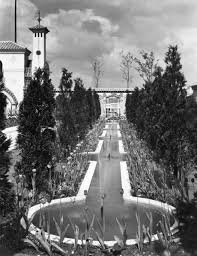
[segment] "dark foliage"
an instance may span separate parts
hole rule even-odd
[[[20,150],[22,159],[18,166],[19,173],[24,174],[26,179],[27,186],[30,190],[32,187],[32,175],[33,177],[32,169],[36,167],[36,186],[37,192],[45,191],[49,189],[49,172],[47,168],[47,164],[51,163],[54,152],[55,133],[54,129],[55,123],[54,112],[55,108],[54,89],[50,79],[49,74],[46,68],[42,70],[40,69],[36,72],[34,77],[31,81],[24,95],[24,98],[19,111],[19,123],[18,132],[19,132],[17,140],[18,142],[18,146]],[[52,172],[53,174],[53,167]]]
[[[8,117],[5,122],[5,126],[6,128],[16,126],[18,125],[18,121],[17,117]]]
[[[157,67],[154,73],[154,79],[153,83],[147,82],[142,89],[136,88],[131,94],[127,94],[126,107],[126,114],[128,121],[134,123],[141,138],[145,140],[150,149],[154,152],[156,159],[162,159],[164,163],[168,166],[169,171],[171,170],[176,178],[181,177],[183,168],[186,164],[190,156],[190,151],[188,150],[189,140],[189,134],[187,131],[187,123],[185,118],[187,107],[187,96],[185,88],[185,79],[181,70],[182,66],[180,62],[180,55],[178,52],[177,46],[169,46],[169,48],[165,58],[166,68],[163,74],[161,68]]]
[[[58,125],[58,129],[59,141],[61,145],[61,153],[64,157],[69,155],[70,151],[75,147],[79,140],[83,139],[89,128],[91,128],[94,122],[99,118],[101,113],[99,97],[97,93],[89,88],[87,91],[85,88],[83,82],[80,78],[74,79],[74,89],[73,86],[72,73],[67,70],[68,69],[63,68],[59,87],[61,92],[58,96],[56,100],[56,106],[57,104],[56,113],[56,117]]]
[[[14,204],[14,196],[11,183],[8,180],[8,174],[10,162],[9,156],[8,149],[10,145],[10,140],[7,139],[5,134],[1,131],[5,128],[5,115],[6,101],[6,97],[2,92],[4,85],[2,81],[3,75],[1,75],[0,80],[0,215],[4,215],[13,210]]]
[[[100,116],[101,112],[101,108],[100,104],[99,95],[95,92],[97,91],[93,90],[93,98],[95,102],[95,113],[96,121]]]
[[[81,140],[84,136],[88,127],[89,122],[88,124],[89,110],[90,110],[89,107],[87,100],[87,93],[82,81],[79,77],[75,81],[75,85],[71,100],[72,112],[73,112],[75,127],[76,134],[78,135]]]
[[[76,140],[77,139],[73,140],[75,134],[76,134],[74,122],[74,118],[71,105],[71,93],[72,95],[71,89],[73,84],[72,77],[72,73],[67,70],[68,69],[63,69],[62,71],[62,75],[59,88],[61,93],[57,96],[56,101],[56,116],[58,128],[59,142],[61,143],[63,152],[62,153],[62,154],[67,155],[70,150],[74,145]]]
[[[183,248],[192,255],[197,255],[197,201],[195,200],[190,201],[192,202],[184,201],[179,201],[177,205],[176,212],[176,216],[178,220],[179,235]]]
[[[24,244],[22,240],[23,239],[26,237],[27,233],[22,227],[20,222],[23,215],[22,216],[21,211],[14,211],[11,215],[7,216],[5,223],[2,223],[1,228],[3,234],[2,243],[5,247],[11,249],[15,252],[16,252],[24,248]]]

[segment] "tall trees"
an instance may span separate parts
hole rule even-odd
[[[74,90],[72,96],[71,103],[72,109],[74,116],[75,126],[76,132],[80,138],[83,138],[85,134],[86,130],[88,126],[88,122],[89,110],[87,102],[86,90],[85,89],[82,81],[80,78],[76,78],[78,79],[75,79],[75,85]]]
[[[10,162],[8,152],[7,153],[10,144],[10,140],[7,139],[5,135],[2,131],[5,127],[5,116],[6,100],[6,96],[5,96],[2,91],[4,86],[2,79],[3,80],[2,64],[0,61],[0,215],[3,215],[12,210],[14,203],[14,199],[12,191],[12,187],[8,180],[8,174]]]
[[[185,88],[185,82],[186,82],[181,70],[182,66],[180,62],[180,55],[177,50],[177,46],[170,46],[166,54],[165,61],[166,65],[166,69],[163,75],[163,80],[164,84],[167,89],[164,100],[165,108],[165,115],[161,121],[164,127],[165,124],[165,131],[163,131],[163,142],[164,140],[162,151],[161,149],[161,154],[165,154],[166,159],[168,160],[172,167],[175,175],[177,178],[179,171],[179,165],[178,156],[182,147],[182,144],[185,140],[186,123],[185,122],[184,113],[186,105],[186,96],[187,94]]]
[[[98,119],[101,113],[101,108],[100,104],[99,95],[95,92],[97,91],[93,90],[93,99],[95,103],[95,113],[96,119]]]
[[[135,56],[134,60],[137,65],[137,67],[135,68],[138,72],[140,76],[144,81],[146,83],[152,83],[154,79],[154,73],[157,67],[157,60],[156,62],[154,54],[152,51],[149,53],[142,50],[140,53],[141,59],[136,57]]]
[[[67,155],[75,142],[73,138],[76,132],[75,130],[74,119],[71,103],[72,91],[73,82],[72,79],[72,72],[69,72],[67,69],[63,68],[62,71],[62,76],[60,82],[59,89],[60,87],[60,94],[57,96],[56,101],[56,117],[58,125],[58,128],[59,140],[61,144],[63,152],[61,152],[65,155]]]
[[[21,159],[19,171],[25,175],[28,188],[32,188],[32,175],[33,177],[32,169],[35,168],[36,170],[36,187],[38,192],[45,191],[49,189],[50,176],[54,175],[53,174],[53,166],[50,170],[50,174],[47,166],[49,163],[51,164],[54,151],[55,133],[54,129],[55,123],[54,113],[55,107],[54,90],[53,86],[49,77],[49,73],[45,67],[44,69],[40,69],[36,72],[34,77],[31,81],[24,95],[24,98],[19,111],[18,144],[21,154]]]
[[[175,177],[179,177],[188,156],[187,146],[188,142],[186,123],[185,119],[186,101],[185,79],[181,70],[180,55],[178,52],[177,46],[171,46],[170,45],[165,57],[166,68],[163,74],[161,69],[154,64],[154,54],[144,55],[145,62],[141,63],[139,62],[140,73],[144,80],[145,81],[144,88],[140,89],[136,89],[129,95],[127,95],[126,108],[126,112],[128,121],[135,123],[139,133],[146,141],[151,149],[154,151],[158,159],[163,159],[170,169],[172,169]]]
[[[64,157],[68,156],[70,152],[76,145],[79,139],[83,139],[86,133],[87,129],[92,127],[92,125],[99,117],[101,112],[100,107],[100,103],[98,94],[90,89],[86,90],[84,86],[83,82],[80,78],[74,79],[74,89],[73,86],[72,73],[67,70],[68,69],[63,69],[59,89],[60,87],[60,93],[56,99],[57,108],[56,115],[58,126],[59,141],[60,141]]]
[[[96,107],[95,103],[96,104],[95,100],[93,96],[93,93],[90,87],[87,91],[86,95],[87,99],[88,111],[88,122],[90,125],[91,127],[92,125],[92,124],[96,119]]]
[[[125,80],[127,84],[127,88],[129,88],[131,81],[132,77],[131,73],[131,69],[133,65],[134,58],[132,54],[129,52],[128,51],[125,55],[122,51],[121,53],[121,63],[120,68],[122,75],[123,79]]]
[[[95,88],[98,88],[100,83],[100,81],[103,75],[103,60],[101,58],[97,57],[95,57],[91,62],[92,69],[93,73],[93,77],[94,83]]]
[[[139,101],[140,93],[141,92],[137,86],[131,94],[127,93],[126,100],[126,116],[129,122],[131,122],[135,123],[136,119],[136,111],[139,105]]]

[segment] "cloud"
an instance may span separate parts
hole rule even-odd
[[[19,27],[18,35],[19,41],[25,44],[31,49],[32,47],[32,35],[28,28],[34,24],[34,16],[37,9],[41,9],[41,15],[44,17],[42,23],[48,27],[50,31],[47,35],[47,59],[49,60],[54,84],[58,87],[62,67],[66,67],[73,71],[75,76],[80,74],[88,86],[92,84],[92,75],[90,62],[90,58],[97,56],[103,56],[105,64],[104,76],[102,82],[102,87],[125,87],[125,82],[121,79],[120,66],[120,50],[129,51],[136,55],[139,49],[144,49],[148,51],[153,50],[157,58],[163,59],[169,44],[178,44],[182,59],[183,69],[188,83],[193,83],[196,79],[195,63],[197,58],[196,39],[196,32],[197,22],[196,18],[197,8],[197,4],[196,0],[167,0],[163,1],[153,0],[115,0],[111,1],[99,0],[19,0],[19,4],[18,29]],[[13,20],[9,17],[14,17],[13,0],[0,0],[0,40],[14,39]],[[133,85],[140,85],[142,82],[137,74],[133,71]]]
[[[32,3],[28,0],[21,0],[18,2],[17,17],[17,41],[26,45],[31,48],[32,34],[33,33],[28,30],[28,27],[32,26],[34,23],[34,16],[37,10],[37,9],[36,5]],[[0,0],[0,40],[10,40],[14,41],[14,1],[10,0]]]
[[[44,24],[48,27],[51,32],[47,36],[47,48],[48,56],[52,63],[54,60],[56,64],[55,71],[53,73],[54,79],[57,79],[57,70],[69,66],[73,72],[81,73],[82,75],[87,76],[88,73],[91,76],[91,69],[90,60],[96,56],[100,57],[101,56],[110,54],[111,51],[113,51],[114,45],[111,35],[117,28],[117,26],[113,26],[109,20],[102,17],[96,16],[92,10],[87,9],[83,11],[77,10],[71,10],[67,11],[63,10],[59,10],[58,13],[46,15],[43,20]],[[96,25],[97,30],[93,29]]]
[[[91,33],[95,33],[100,34],[102,33],[101,27],[99,22],[94,20],[90,20],[88,21],[84,21],[82,24],[82,29],[86,30]]]

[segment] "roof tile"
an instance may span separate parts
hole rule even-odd
[[[0,52],[6,51],[7,52],[11,51],[18,52],[22,52],[29,51],[26,47],[14,42],[10,41],[0,41]]]

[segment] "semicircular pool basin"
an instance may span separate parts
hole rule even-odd
[[[81,186],[80,188],[81,194],[79,193],[81,197],[77,195],[75,203],[72,203],[70,198],[64,198],[53,201],[48,205],[39,210],[39,205],[32,209],[30,216],[35,213],[33,224],[38,228],[40,224],[40,217],[41,215],[45,216],[45,220],[50,219],[50,233],[54,235],[58,235],[53,218],[59,223],[61,214],[64,216],[64,224],[65,228],[70,222],[69,219],[79,227],[80,233],[85,232],[86,220],[85,214],[87,215],[90,223],[94,214],[98,219],[101,223],[101,195],[105,194],[103,211],[105,218],[105,230],[104,237],[105,241],[114,241],[114,235],[120,236],[120,231],[117,223],[116,218],[120,219],[124,217],[127,227],[128,239],[136,239],[136,235],[138,228],[136,217],[136,212],[138,212],[141,220],[141,225],[149,226],[149,221],[145,213],[151,212],[153,216],[153,231],[154,235],[159,230],[158,223],[162,218],[162,214],[171,212],[173,207],[156,201],[143,198],[137,198],[130,196],[128,187],[130,187],[129,179],[124,178],[128,175],[127,166],[124,173],[122,168],[121,170],[122,156],[119,149],[119,139],[117,133],[118,128],[117,124],[111,124],[106,133],[103,141],[99,142],[102,147],[95,155],[97,163],[94,168],[93,176],[87,178],[89,184],[88,188]],[[71,225],[70,225],[65,236],[68,238],[75,238]],[[100,230],[96,219],[94,225],[94,229],[99,232]],[[175,222],[171,213],[170,215],[171,227]],[[96,240],[96,236],[93,232],[91,235],[94,240]],[[84,191],[88,192],[85,200]],[[126,180],[128,186],[124,185]],[[46,225],[44,230],[47,230]]]
[[[122,203],[117,204],[104,202],[105,229],[104,237],[106,241],[114,241],[114,235],[120,235],[120,231],[117,223],[115,218],[120,218],[124,217],[127,227],[128,239],[135,239],[138,226],[136,218],[136,212],[138,212],[142,224],[149,225],[149,221],[145,213],[151,212],[153,216],[153,233],[156,233],[157,230],[160,231],[158,224],[159,220],[162,220],[162,214],[166,212],[159,207],[150,204],[146,205],[141,203],[135,204],[137,203],[132,202],[125,204],[122,200]],[[101,222],[101,215],[100,204],[95,200],[91,205],[89,202],[88,206],[84,203],[77,202],[73,203],[64,203],[52,205],[47,206],[36,212],[33,220],[33,224],[38,227],[40,222],[40,216],[44,216],[45,221],[50,219],[50,233],[54,235],[58,235],[53,218],[59,223],[61,214],[64,216],[64,227],[71,221],[79,227],[80,233],[85,232],[86,220],[87,215],[90,223],[91,222],[93,215],[97,216],[94,223],[94,229],[100,233],[100,230],[98,224],[97,219]],[[66,236],[68,238],[74,238],[74,233],[70,224],[70,226],[67,231]],[[96,236],[92,232],[92,238],[96,241]],[[174,219],[171,215],[171,226],[174,222]],[[45,226],[45,231],[48,228]]]

